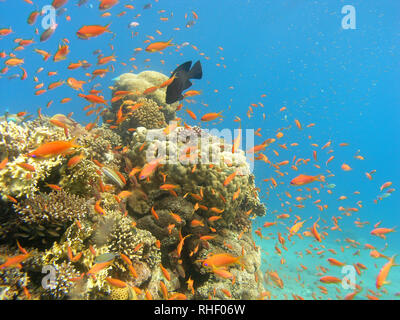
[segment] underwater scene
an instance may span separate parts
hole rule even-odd
[[[396,300],[400,298],[400,224],[398,186],[400,178],[400,107],[400,2],[395,0],[262,0],[0,0],[0,300]]]

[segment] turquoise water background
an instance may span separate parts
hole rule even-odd
[[[330,0],[310,1],[227,1],[122,1],[110,10],[111,17],[101,17],[97,1],[91,0],[79,7],[71,0],[64,7],[68,10],[57,18],[57,31],[47,42],[39,43],[39,36],[43,31],[40,25],[40,16],[34,27],[25,23],[30,12],[51,2],[35,0],[32,6],[22,0],[0,1],[0,28],[12,27],[13,33],[0,39],[0,50],[9,54],[15,46],[14,38],[34,39],[35,43],[15,53],[18,58],[24,58],[28,79],[8,79],[14,74],[21,74],[20,68],[12,68],[0,78],[1,113],[26,111],[36,115],[38,107],[47,115],[74,112],[73,118],[83,123],[93,121],[95,116],[87,117],[82,109],[87,103],[65,84],[40,96],[35,96],[33,77],[40,66],[45,70],[36,76],[45,84],[71,77],[86,81],[85,73],[94,70],[97,59],[93,52],[98,49],[106,56],[115,54],[118,60],[112,64],[116,70],[84,86],[86,94],[94,83],[99,83],[107,99],[111,98],[112,79],[136,66],[138,72],[148,68],[167,74],[183,61],[200,59],[203,66],[203,79],[194,81],[193,89],[202,90],[202,95],[194,98],[197,104],[184,104],[197,114],[223,111],[224,122],[202,126],[237,129],[236,116],[242,118],[242,128],[261,128],[262,137],[255,137],[256,144],[274,136],[281,128],[285,136],[264,152],[273,163],[296,158],[312,158],[312,151],[317,150],[318,162],[312,160],[306,165],[299,165],[299,171],[290,170],[291,164],[281,168],[285,176],[278,179],[273,167],[256,160],[254,172],[261,196],[268,209],[267,217],[254,220],[254,231],[266,221],[276,221],[276,215],[293,210],[291,218],[282,222],[291,227],[294,215],[313,219],[305,223],[302,233],[320,216],[332,227],[331,217],[340,215],[339,206],[356,207],[356,202],[361,200],[363,207],[356,213],[339,221],[343,232],[327,230],[328,235],[322,244],[337,251],[335,258],[350,264],[360,262],[369,268],[358,279],[364,289],[358,296],[364,299],[368,289],[375,290],[375,278],[386,259],[373,259],[363,247],[368,242],[380,250],[388,244],[384,253],[390,256],[400,252],[400,232],[390,233],[385,241],[369,234],[375,223],[382,220],[382,226],[390,228],[400,225],[398,190],[375,205],[374,201],[381,193],[379,189],[385,181],[392,181],[396,190],[400,179],[399,107],[400,95],[400,32],[400,1],[334,1]],[[326,253],[321,256],[304,254],[309,245],[321,246],[310,238],[300,239],[293,237],[295,244],[287,243],[288,251],[281,251],[286,262],[283,266],[274,250],[277,232],[287,233],[286,227],[281,224],[261,231],[270,240],[262,240],[255,235],[256,243],[269,254],[262,253],[264,270],[277,270],[285,284],[284,289],[266,288],[278,298],[291,297],[291,292],[309,299],[313,291],[322,298],[334,298],[349,293],[342,289],[340,294],[329,284],[329,295],[320,295],[316,266],[322,265],[330,270],[326,274],[340,276],[340,268],[329,266],[326,260],[332,254]],[[315,191],[299,191],[288,183],[298,174],[326,174],[327,167],[335,175],[326,180],[336,185],[331,196],[323,188],[318,196]],[[154,36],[157,42],[172,39],[174,44],[190,43],[178,50],[174,46],[161,53],[134,52],[134,48],[145,47],[146,35]],[[110,29],[115,35],[108,33],[86,41],[78,39],[75,32],[84,25],[93,24],[105,25],[111,22]],[[69,40],[70,52],[66,60],[54,63],[51,57],[46,63],[32,48],[37,48],[54,53],[64,38]],[[389,291],[382,298],[396,298],[395,293],[400,292],[400,268],[392,268],[388,278],[392,283],[384,287]],[[356,30],[342,29],[343,5],[352,5],[356,10]],[[67,65],[85,59],[94,66],[89,69],[68,70]],[[286,197],[285,190],[295,197],[311,194],[312,198],[302,202],[304,209],[294,207],[296,200]],[[340,246],[346,246],[345,237],[360,242],[361,246],[340,252]],[[246,114],[250,104],[259,102],[265,106],[255,108],[250,120]],[[319,199],[329,208],[321,213],[312,202]],[[262,180],[274,176],[280,184],[275,188]],[[178,115],[192,125],[197,124],[182,110]],[[354,223],[356,218],[371,223],[359,229]],[[192,9],[200,18],[188,29],[185,24],[193,20]],[[299,143],[298,147],[280,148],[277,144]],[[365,172],[376,170],[372,182],[366,178]],[[346,162],[353,170],[346,172],[339,167]],[[320,150],[327,141],[332,141],[331,148]],[[127,27],[132,20],[141,24],[134,28]],[[67,96],[73,100],[61,105],[60,100]],[[302,125],[302,131],[295,126],[294,119],[298,119]],[[57,75],[48,78],[47,71],[58,71]],[[336,158],[326,166],[325,162],[332,154]],[[124,8],[123,4],[131,4],[136,8],[131,10]],[[300,262],[309,269],[298,272]],[[366,160],[354,159],[358,151]],[[295,252],[303,251],[304,258],[300,260]],[[145,3],[152,3],[152,8],[143,10]],[[300,283],[294,280],[299,272],[302,279]],[[55,101],[48,110],[45,105],[51,100]],[[341,142],[349,143],[348,147],[338,147]],[[159,17],[169,17],[168,22],[161,21]],[[346,200],[337,200],[342,195],[348,196]],[[305,128],[309,123],[315,123],[315,127]],[[359,248],[360,256],[352,255]],[[125,15],[116,17],[122,11],[127,11]],[[279,157],[273,154],[273,149],[279,152]],[[292,204],[282,206],[286,200]],[[321,187],[319,183],[309,187]],[[65,20],[68,14],[72,21]],[[315,162],[322,168],[314,167]]]

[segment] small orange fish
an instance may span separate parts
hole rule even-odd
[[[68,151],[72,148],[81,148],[82,146],[75,144],[74,139],[73,139],[69,141],[55,141],[47,143],[45,143],[40,146],[35,150],[27,154],[26,156],[39,159],[47,158],[56,156],[64,153]]]
[[[205,121],[211,121],[217,119],[219,117],[221,117],[222,111],[218,113],[208,113],[202,116],[201,121],[207,122]]]
[[[45,185],[50,188],[56,191],[60,191],[63,189],[59,186],[54,184],[50,184],[46,183]]]
[[[157,221],[158,219],[159,221],[159,217],[154,208],[155,207],[151,207],[151,213]]]
[[[348,165],[344,163],[343,163],[341,167],[343,171],[349,171],[353,169]]]
[[[195,219],[193,219],[190,224],[192,228],[193,227],[197,227],[200,226],[204,227],[204,223],[202,221]]]
[[[342,279],[332,276],[324,276],[320,278],[320,280],[321,282],[329,284],[334,283],[341,283],[342,281]]]
[[[145,164],[141,171],[139,175],[139,179],[142,180],[148,177],[153,174],[153,173],[160,164],[160,161],[163,159],[161,158],[157,158]]]
[[[322,175],[312,176],[301,174],[300,175],[294,178],[290,183],[292,185],[300,186],[311,183],[315,181],[320,181],[324,182],[325,181],[325,177]]]
[[[159,87],[159,88],[163,88],[169,86],[175,79],[176,77],[175,73],[173,76],[162,83]]]
[[[163,267],[163,266],[160,262],[160,267],[165,278],[169,281],[171,280],[171,277],[167,269]]]
[[[56,62],[63,60],[65,60],[67,55],[69,52],[69,46],[67,45],[59,45],[58,51],[56,53],[53,58],[53,61]]]
[[[383,286],[383,285],[391,283],[386,281],[388,274],[392,266],[399,266],[394,263],[394,260],[396,256],[395,254],[393,257],[389,258],[389,260],[380,270],[376,280],[376,288],[379,289]]]
[[[17,163],[17,165],[25,170],[32,172],[35,172],[35,167],[33,165],[26,163]]]
[[[77,36],[81,39],[86,40],[93,37],[96,37],[104,33],[105,32],[112,32],[108,29],[111,23],[103,27],[104,26],[96,25],[90,25],[84,26],[77,31]]]
[[[95,211],[100,214],[103,215],[105,215],[105,211],[104,210],[100,205],[101,200],[100,200],[96,201],[96,202],[94,206]]]
[[[87,95],[81,94],[79,92],[78,96],[83,98],[92,103],[95,103],[104,104],[108,105],[106,100],[103,98],[99,96],[91,94]]]
[[[0,170],[4,169],[6,166],[8,162],[8,157],[4,158],[0,163]]]
[[[221,254],[216,254],[212,255],[203,261],[202,266],[207,267],[213,268],[223,267],[234,264],[241,264],[240,260],[241,260],[242,257],[235,257],[228,253],[219,253]]]
[[[148,52],[156,52],[161,51],[170,46],[174,46],[175,45],[171,43],[172,39],[168,40],[170,41],[164,42],[154,42],[148,45],[145,50]]]
[[[16,267],[20,268],[21,267],[20,263],[24,261],[31,256],[31,253],[26,253],[28,254],[24,254],[11,257],[7,258],[5,262],[4,263],[0,265],[0,269],[2,269],[12,267]]]
[[[92,268],[87,272],[87,275],[94,275],[100,271],[110,266],[113,262],[113,260],[109,261],[94,264]]]
[[[107,10],[116,5],[119,1],[117,0],[101,0],[100,4],[99,5],[99,10]]]
[[[231,182],[238,173],[237,169],[236,171],[235,171],[231,174],[224,180],[223,185],[226,186]]]
[[[107,277],[106,280],[111,286],[119,288],[124,288],[128,285],[123,281],[118,279],[110,278],[112,277]]]
[[[81,154],[74,156],[70,159],[69,160],[67,163],[68,168],[72,168],[78,164],[84,157],[85,159],[85,155],[84,154]]]

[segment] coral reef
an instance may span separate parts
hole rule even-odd
[[[0,172],[0,240],[0,263],[5,265],[0,271],[0,296],[5,299],[104,299],[119,300],[154,299],[257,299],[264,290],[260,269],[261,257],[252,237],[252,218],[265,215],[266,209],[259,199],[253,176],[242,149],[232,153],[232,146],[221,137],[199,127],[182,127],[177,123],[172,123],[178,103],[167,105],[165,101],[165,88],[158,88],[168,77],[158,72],[147,71],[137,74],[123,74],[114,82],[112,107],[101,114],[106,123],[99,127],[83,127],[66,116],[45,117],[25,123],[0,122],[0,159],[9,159]],[[25,156],[45,142],[73,139],[80,147],[60,155],[39,160]],[[216,254],[226,254],[238,261],[222,267],[212,268],[203,264],[204,259]],[[42,268],[49,268],[56,276],[50,286],[42,287]],[[27,164],[33,166],[35,170],[26,170]],[[22,262],[11,264],[12,258]],[[161,283],[167,288],[167,293],[160,287]]]

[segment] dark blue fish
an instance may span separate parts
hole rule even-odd
[[[197,61],[191,69],[192,61],[189,61],[182,64],[175,69],[171,75],[170,80],[175,74],[175,78],[171,84],[167,87],[166,96],[166,103],[170,104],[183,99],[182,92],[187,89],[192,85],[190,79],[202,79],[202,67],[200,61]]]

